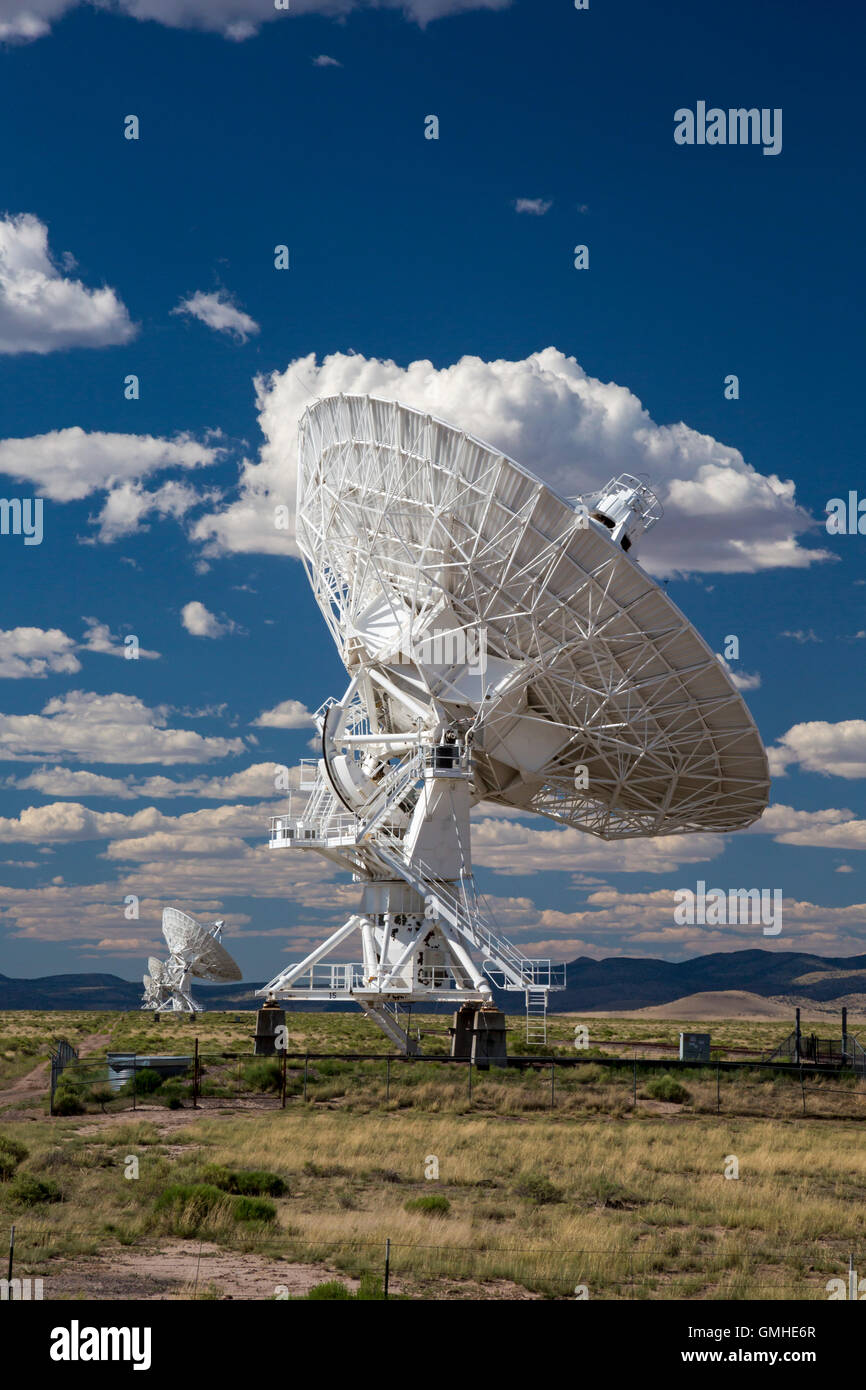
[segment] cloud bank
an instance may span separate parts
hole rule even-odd
[[[423,28],[434,20],[463,13],[483,10],[496,11],[508,8],[512,0],[290,0],[281,10],[273,3],[263,4],[261,0],[90,0],[94,7],[126,15],[139,20],[151,20],[172,28],[195,29],[217,32],[230,41],[240,42],[254,37],[264,22],[312,14],[341,20],[356,11],[379,9],[397,11]],[[51,32],[52,23],[82,5],[82,0],[0,0],[0,41],[22,43],[44,37]]]
[[[48,701],[39,714],[15,715],[0,714],[0,759],[7,761],[28,761],[60,756],[83,762],[124,764],[155,763],[164,765],[205,762],[245,751],[242,739],[206,738],[193,731],[167,728],[166,710],[148,707],[136,696],[117,693],[102,695],[92,692],[72,691]]]
[[[866,777],[866,720],[853,719],[833,723],[822,721],[809,721],[792,726],[768,752],[772,776],[784,776],[789,766],[794,765],[803,770],[853,780]]]
[[[692,572],[753,572],[774,568],[802,568],[828,557],[828,552],[804,547],[798,538],[814,524],[808,513],[796,504],[794,482],[758,472],[737,450],[683,424],[657,425],[629,389],[590,377],[574,359],[551,347],[518,362],[465,357],[452,366],[437,370],[428,360],[406,366],[353,354],[334,353],[319,364],[314,354],[291,362],[285,371],[256,379],[259,420],[265,439],[258,461],[243,461],[238,498],[226,509],[203,516],[192,529],[209,553],[294,553],[292,533],[274,526],[274,508],[282,503],[294,514],[297,459],[297,424],[305,408],[317,398],[345,392],[395,399],[443,418],[511,455],[567,497],[596,489],[622,471],[649,476],[665,507],[665,517],[642,543],[638,559],[655,576]]]

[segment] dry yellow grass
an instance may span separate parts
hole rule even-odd
[[[826,1298],[826,1280],[843,1272],[850,1254],[866,1269],[866,1148],[863,1144],[864,1087],[837,1079],[808,1082],[806,1118],[798,1083],[765,1075],[722,1077],[719,1115],[714,1072],[682,1075],[691,1097],[685,1106],[640,1099],[650,1078],[639,1074],[637,1108],[632,1107],[632,1071],[614,1073],[602,1063],[556,1076],[556,1110],[550,1110],[550,1075],[489,1072],[475,1076],[470,1108],[466,1076],[425,1063],[392,1065],[391,1098],[386,1100],[384,1061],[362,1070],[338,1063],[311,1068],[307,1103],[295,1092],[282,1112],[273,1093],[246,1110],[219,1092],[219,1063],[206,1072],[218,1090],[205,1112],[171,1111],[151,1102],[141,1113],[5,1123],[4,1132],[28,1146],[25,1171],[60,1183],[63,1203],[22,1209],[0,1182],[0,1225],[17,1222],[21,1273],[63,1270],[74,1284],[76,1256],[89,1251],[98,1259],[119,1246],[156,1253],[183,1234],[155,1204],[167,1185],[202,1182],[208,1165],[273,1171],[288,1181],[289,1195],[276,1199],[277,1221],[265,1227],[242,1224],[222,1202],[195,1236],[261,1259],[317,1262],[352,1275],[381,1271],[385,1240],[391,1239],[394,1279],[412,1297],[572,1297],[580,1284],[595,1298]],[[322,1051],[351,1025],[347,1018],[297,1016],[301,1042]],[[233,1048],[247,1035],[250,1020],[208,1019],[208,1049]],[[727,1028],[728,1046],[770,1045],[780,1027],[738,1021]],[[122,1046],[142,1024],[77,1015],[77,1023],[100,1024]],[[639,1039],[675,1035],[676,1021],[625,1021]],[[435,1193],[448,1200],[444,1215],[406,1209],[407,1202]],[[627,1031],[623,1020],[598,1020],[598,1045]],[[128,1155],[139,1158],[140,1178],[123,1177]],[[564,1047],[574,1024],[564,1019],[556,1024]],[[725,1177],[735,1157],[740,1177]]]
[[[321,1260],[352,1274],[381,1268],[385,1239],[391,1238],[394,1273],[407,1291],[420,1296],[454,1296],[460,1279],[479,1289],[499,1280],[544,1296],[573,1297],[576,1285],[587,1284],[591,1297],[825,1298],[825,1285],[866,1242],[861,1196],[866,1182],[866,1153],[857,1126],[690,1117],[571,1120],[542,1114],[518,1119],[383,1111],[374,1117],[307,1106],[281,1113],[192,1118],[178,1131],[160,1135],[161,1125],[100,1124],[86,1138],[63,1126],[62,1162],[43,1154],[69,1199],[61,1205],[18,1216],[26,1258],[37,1262],[40,1250],[27,1244],[29,1230],[52,1231],[50,1250],[98,1250],[117,1239],[147,1244],[171,1233],[152,1221],[153,1200],[167,1183],[200,1180],[205,1164],[272,1170],[287,1178],[291,1195],[277,1201],[278,1226],[243,1230],[220,1208],[203,1233],[226,1246],[299,1260]],[[446,1195],[451,1210],[440,1218],[404,1210],[407,1198],[433,1192]],[[555,1200],[539,1202],[521,1194],[528,1180],[550,1184]],[[124,1181],[123,1163],[130,1152],[140,1157],[141,1181]],[[739,1162],[739,1179],[723,1176],[732,1155]],[[431,1156],[438,1161],[438,1180],[428,1180]]]

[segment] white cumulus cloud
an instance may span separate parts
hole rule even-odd
[[[127,651],[122,638],[114,636],[107,625],[92,617],[84,619],[85,633],[80,643],[58,629],[43,629],[35,627],[20,627],[0,631],[0,679],[40,678],[52,674],[74,674],[82,669],[77,653],[83,652],[107,654],[124,657]],[[155,660],[161,654],[138,647],[138,657]]]
[[[794,482],[759,473],[737,450],[683,424],[658,425],[628,388],[590,377],[574,359],[551,347],[520,361],[486,361],[469,356],[442,370],[423,360],[403,366],[354,354],[334,353],[319,364],[313,354],[291,362],[285,371],[256,379],[259,420],[265,439],[258,461],[243,461],[239,497],[229,508],[204,515],[191,531],[209,552],[287,553],[293,537],[274,525],[274,507],[283,503],[294,512],[297,460],[297,424],[305,408],[317,398],[345,392],[395,399],[447,420],[499,448],[541,476],[566,497],[594,490],[622,471],[648,475],[665,507],[665,517],[640,545],[639,560],[655,576],[694,571],[752,572],[779,567],[804,567],[827,557],[827,552],[802,546],[798,537],[813,525],[811,517],[796,503]]]
[[[254,726],[263,727],[288,729],[309,727],[313,721],[313,716],[300,701],[289,699],[282,702],[270,710],[262,712],[254,722]]]
[[[0,714],[0,761],[34,761],[49,757],[67,757],[80,762],[123,764],[157,764],[200,763],[245,751],[243,740],[202,736],[191,730],[166,728],[167,716],[163,710],[149,708],[136,696],[117,693],[102,695],[91,692],[73,691],[49,700],[39,714],[12,715]]]
[[[0,472],[35,486],[43,497],[61,503],[83,499],[97,491],[109,491],[168,468],[194,469],[214,463],[221,453],[217,447],[200,443],[183,433],[171,439],[147,435],[89,432],[77,426],[55,430],[41,435],[0,440]]]
[[[79,650],[129,659],[159,659],[161,653],[138,646],[136,658],[127,658],[128,649],[123,637],[114,635],[108,625],[93,617],[84,617],[85,633]]]
[[[224,290],[208,293],[199,291],[179,303],[171,312],[176,315],[185,315],[196,318],[215,331],[229,334],[235,337],[238,342],[245,343],[250,336],[259,332],[259,326],[253,318],[238,307]]]
[[[65,276],[52,259],[48,246],[48,228],[32,213],[0,218],[0,354],[36,353],[41,354],[72,347],[101,347],[128,342],[137,332],[125,307],[111,288],[88,289],[82,282]],[[0,9],[0,38],[3,34],[3,17]]]
[[[77,672],[82,668],[75,654],[76,642],[59,629],[44,630],[34,627],[17,627],[9,630],[0,631],[0,679],[18,679],[28,677],[44,677],[49,674]]]
[[[84,798],[95,797],[119,800],[193,798],[205,800],[231,800],[237,798],[285,798],[285,790],[275,791],[277,768],[274,763],[260,763],[228,775],[211,777],[203,776],[180,780],[158,775],[139,779],[114,777],[59,765],[39,767],[23,777],[8,777],[3,785],[19,790],[39,791],[46,796]],[[289,782],[297,788],[299,777],[299,768],[289,769]]]
[[[169,480],[150,492],[138,481],[127,481],[111,489],[96,520],[98,527],[98,540],[108,543],[148,528],[142,523],[149,514],[181,520],[193,507],[214,501],[218,495],[214,490],[201,491],[176,480]]]
[[[717,657],[735,688],[740,691],[750,690],[760,688],[761,684],[761,677],[759,673],[748,673],[744,671],[740,671],[730,665],[728,661],[721,654],[716,653]]]
[[[792,726],[768,752],[772,776],[784,775],[789,765],[797,765],[803,770],[854,780],[866,777],[866,720],[853,719],[834,723],[823,721],[809,721]]]
[[[200,601],[191,601],[184,605],[181,611],[181,621],[185,629],[193,636],[209,638],[218,638],[227,634],[234,630],[235,625],[231,620],[219,619],[213,614]]]

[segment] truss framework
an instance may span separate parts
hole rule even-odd
[[[348,396],[323,401],[307,412],[301,425],[298,538],[313,591],[350,673],[366,663],[428,708],[437,691],[423,670],[411,673],[389,658],[388,642],[420,641],[441,624],[470,638],[484,630],[488,668],[509,667],[510,679],[480,702],[450,702],[453,715],[484,735],[475,750],[476,796],[536,812],[607,838],[740,829],[761,816],[770,791],[766,754],[750,714],[719,661],[673,603],[596,520],[581,527],[581,513],[508,458],[437,420],[395,403]],[[550,751],[537,766],[521,745],[534,742]],[[387,719],[389,696],[380,683],[377,699]],[[515,727],[520,731],[521,754],[508,747]],[[577,768],[585,768],[585,786],[578,785]]]
[[[316,403],[300,425],[297,538],[311,586],[349,674],[349,689],[317,711],[323,754],[306,780],[309,797],[301,815],[273,818],[270,845],[315,850],[364,884],[358,912],[304,960],[280,972],[263,991],[289,998],[353,998],[395,1039],[401,1028],[387,1010],[412,1000],[484,1001],[492,984],[526,992],[528,1031],[543,1034],[549,990],[564,985],[564,968],[530,959],[483,918],[472,879],[469,807],[485,800],[573,825],[605,839],[740,829],[761,816],[770,790],[766,754],[748,710],[713,652],[625,548],[661,513],[648,488],[631,478],[614,479],[596,496],[595,510],[563,500],[513,460],[426,414],[369,397],[341,396]],[[362,960],[331,965],[332,953],[356,935]]]

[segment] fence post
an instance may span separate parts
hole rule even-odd
[[[468,1101],[471,1106],[472,1100],[472,1061],[470,1057],[468,1064]]]
[[[13,1224],[10,1230],[10,1239],[8,1261],[8,1268],[7,1281],[11,1283],[13,1272],[14,1242],[15,1242],[15,1225]]]
[[[804,1116],[807,1113],[806,1108],[806,1097],[804,1079],[803,1069],[801,1065],[800,1070],[801,1089],[802,1093],[803,1111]]]
[[[720,1113],[720,1062],[717,1060],[717,1113]]]
[[[193,1092],[193,1108],[198,1108],[199,1084],[199,1041],[197,1035],[194,1041]]]
[[[308,1069],[309,1053],[305,1052],[304,1071],[303,1094],[304,1101],[306,1101],[308,1097]]]
[[[56,1059],[53,1052],[51,1057],[50,1078],[49,1111],[49,1116],[54,1116],[54,1098],[57,1078],[56,1073]]]
[[[281,1060],[281,1108],[286,1108],[287,1079],[287,1056],[284,1050]]]
[[[854,1268],[853,1259],[853,1254],[849,1252],[848,1285],[848,1296],[850,1301],[857,1301],[858,1297],[858,1283],[857,1274]],[[11,1277],[11,1264],[10,1266],[10,1279]]]
[[[137,1054],[133,1054],[133,1110],[137,1110]]]
[[[633,1107],[636,1108],[637,1094],[637,1076],[636,1053],[633,1060]]]
[[[386,1238],[385,1249],[385,1262],[383,1292],[384,1298],[388,1300],[389,1294],[390,1270],[390,1255],[391,1243],[390,1238]]]
[[[551,1108],[555,1108],[555,1064],[551,1061]]]

